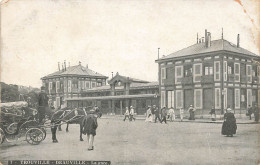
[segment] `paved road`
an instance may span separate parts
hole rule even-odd
[[[256,164],[259,159],[259,144],[258,137],[259,124],[244,124],[238,125],[237,133],[233,138],[229,137],[225,137],[220,134],[221,124],[211,123],[202,123],[176,122],[167,124],[151,123],[146,123],[142,120],[138,120],[134,122],[123,122],[122,120],[104,119],[98,119],[99,125],[95,139],[95,151],[87,151],[87,144],[86,139],[83,143],[79,141],[79,125],[71,125],[69,134],[64,131],[57,133],[59,143],[55,144],[51,143],[51,137],[50,130],[48,130],[47,138],[39,145],[34,146],[30,145],[25,142],[7,143],[1,146],[0,155],[1,160],[5,164],[7,160],[17,160],[21,159],[25,160],[30,159],[39,160],[109,160],[114,164],[187,164],[191,165],[195,164],[214,165],[232,165]],[[65,130],[65,125],[62,129]]]

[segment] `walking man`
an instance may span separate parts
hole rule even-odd
[[[258,122],[259,120],[259,110],[257,106],[257,103],[256,103],[253,110],[254,112],[255,122]]]
[[[38,100],[38,106],[39,104],[38,111],[39,123],[42,123],[44,118],[45,118],[46,109],[48,106],[48,98],[46,93],[45,92],[45,88],[43,85],[41,88],[41,92],[39,93]]]
[[[125,116],[123,121],[127,120],[126,119],[127,117],[130,122],[129,113],[130,115],[128,107],[126,107],[126,111],[124,115]]]
[[[134,120],[135,122],[134,114],[134,110],[133,106],[130,106],[130,120],[131,122],[133,118]]]
[[[154,111],[155,115],[155,124],[158,118],[159,122],[161,122],[161,120],[159,114],[159,110],[157,106]]]
[[[251,116],[253,112],[253,109],[249,104],[248,109],[248,113],[247,111],[249,118],[249,120],[251,120]]]
[[[167,124],[166,120],[167,112],[166,107],[164,107],[163,106],[162,111],[161,115],[162,113],[162,118],[161,123],[164,122],[166,123],[164,124]]]
[[[156,105],[153,105],[152,109],[151,107],[152,119],[152,123],[155,119],[155,113]]]

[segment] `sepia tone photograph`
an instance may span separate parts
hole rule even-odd
[[[1,35],[0,50],[0,164],[7,165],[82,165],[131,165],[260,165],[259,116],[260,98],[260,0],[94,0],[0,0]]]

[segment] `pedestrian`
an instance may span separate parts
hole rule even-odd
[[[126,107],[126,111],[124,115],[124,120],[123,121],[127,120],[126,119],[127,117],[130,122],[129,114],[129,110],[128,107]]]
[[[152,122],[152,115],[151,110],[151,106],[148,106],[148,109],[147,109],[145,122]]]
[[[134,113],[135,113],[134,110],[133,106],[130,106],[130,121],[134,120],[135,122]]]
[[[159,114],[159,110],[157,106],[154,111],[155,117],[155,124],[158,118],[159,122],[161,122],[161,120]]]
[[[43,120],[45,117],[46,109],[48,106],[48,98],[46,93],[45,92],[45,88],[43,85],[41,88],[41,92],[39,93],[38,100],[38,105],[39,105],[38,109],[38,113],[39,123],[44,124],[41,122],[45,122]]]
[[[195,120],[195,113],[196,109],[191,105],[190,106],[188,109],[188,110],[190,114],[189,120]]]
[[[161,111],[162,118],[161,123],[164,122],[165,122],[166,125],[167,123],[166,119],[167,113],[166,107],[163,107]]]
[[[151,107],[152,119],[152,123],[155,119],[155,113],[156,105],[153,105],[152,109]]]
[[[222,135],[224,135],[233,137],[233,134],[236,134],[237,127],[236,123],[236,119],[234,115],[231,111],[232,111],[231,108],[228,108],[226,113],[224,115],[224,121],[222,127]]]
[[[216,115],[214,106],[213,105],[210,112],[212,121],[216,121]]]
[[[82,126],[83,124],[82,132],[85,136],[87,133],[88,147],[89,152],[90,150],[94,150],[94,144],[93,146],[94,141],[94,137],[96,134],[96,130],[98,126],[97,119],[97,115],[95,114],[95,110],[93,109],[91,109],[87,115],[83,120],[82,123],[83,121]]]
[[[184,109],[182,108],[180,108],[180,117],[181,121],[183,121],[184,111]]]
[[[253,110],[255,119],[255,122],[258,122],[259,120],[259,109],[257,105],[257,103],[256,103]]]
[[[171,122],[175,121],[175,112],[173,107],[171,107],[168,112],[169,117]]]
[[[249,120],[251,120],[251,116],[253,112],[253,108],[249,105],[248,107],[247,114],[249,116]]]

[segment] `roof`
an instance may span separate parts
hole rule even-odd
[[[68,98],[64,99],[67,101],[71,101],[75,100],[73,101],[84,100],[100,100],[121,99],[137,98],[150,98],[152,97],[153,98],[158,96],[155,94],[139,94],[137,95],[122,95],[110,96],[106,96],[90,97],[84,97]]]
[[[47,78],[59,76],[74,75],[90,77],[96,77],[107,78],[107,77],[88,68],[81,65],[75,65],[77,66],[72,66],[65,69],[67,70],[64,70],[58,71],[43,77],[42,79],[46,79]]]
[[[159,83],[157,82],[151,82],[147,83],[131,83],[130,86],[130,90],[132,89],[147,88],[158,87],[159,85]],[[110,85],[108,85],[104,86],[97,87],[90,89],[86,90],[86,92],[95,92],[99,91],[110,90]],[[115,88],[117,89],[122,89],[125,87],[121,86],[119,87]]]
[[[110,84],[114,83],[116,81],[129,82],[133,83],[131,82],[142,83],[149,83],[149,81],[142,80],[134,78],[124,76],[120,75],[119,75],[118,71],[115,76],[110,80],[107,82]]]
[[[168,55],[159,59],[160,60],[172,58],[181,57],[191,55],[207,53],[212,52],[219,51],[223,50],[232,52],[239,53],[247,55],[259,57],[259,56],[247,50],[240,47],[238,47],[234,44],[228,41],[223,39],[218,39],[220,40],[215,40],[211,41],[211,46],[206,48],[205,43],[205,42],[192,45],[186,48],[180,50],[174,53]]]

